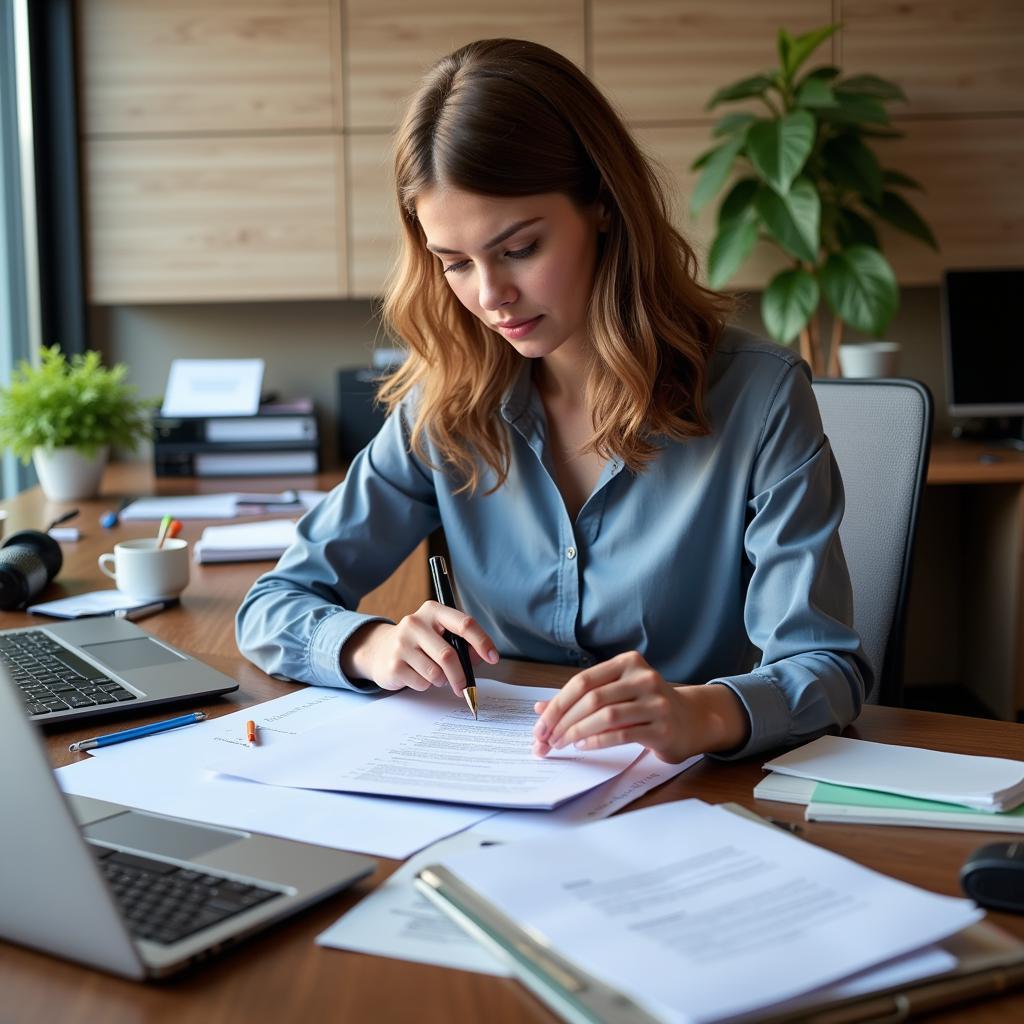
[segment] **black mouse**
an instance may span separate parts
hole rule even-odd
[[[1024,841],[988,843],[972,852],[961,869],[960,880],[964,892],[982,906],[997,910],[1024,913]]]

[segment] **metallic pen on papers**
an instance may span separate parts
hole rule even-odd
[[[475,720],[478,718],[477,688],[468,645],[464,638],[455,635],[446,630],[443,637],[457,652],[466,680],[466,685],[463,694]],[[451,608],[457,608],[450,576],[445,560],[442,556],[435,556],[428,559],[435,599],[440,603]]]
[[[70,744],[68,749],[72,752],[79,752],[124,742],[203,721],[207,718],[205,712],[199,711],[172,719],[80,741]]]

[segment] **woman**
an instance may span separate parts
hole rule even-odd
[[[671,226],[663,193],[647,162],[606,100],[571,62],[543,46],[516,40],[486,40],[461,48],[428,72],[398,133],[395,160],[404,249],[385,302],[385,321],[408,346],[408,358],[382,389],[391,413],[377,437],[354,461],[344,483],[300,523],[298,540],[248,594],[238,614],[238,646],[266,671],[309,682],[368,690],[466,685],[458,660],[442,633],[458,633],[487,664],[507,655],[581,667],[552,701],[538,703],[534,752],[639,742],[670,763],[700,751],[740,756],[844,727],[858,714],[870,675],[852,621],[850,584],[837,533],[843,507],[842,484],[818,415],[806,367],[789,351],[723,325],[726,302],[697,283],[695,253]],[[418,542],[440,525],[445,533],[466,613],[428,602],[397,624],[353,611],[360,597],[385,579]]]

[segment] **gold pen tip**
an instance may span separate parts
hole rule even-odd
[[[475,720],[478,719],[478,713],[477,694],[475,686],[465,687],[463,693],[469,707],[473,714]]]

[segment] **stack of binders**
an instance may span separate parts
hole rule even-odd
[[[311,400],[300,400],[296,402],[263,404],[254,416],[154,417],[154,468],[157,476],[193,476],[198,477],[239,476],[305,475],[318,473],[320,465],[319,438],[317,422]]]

